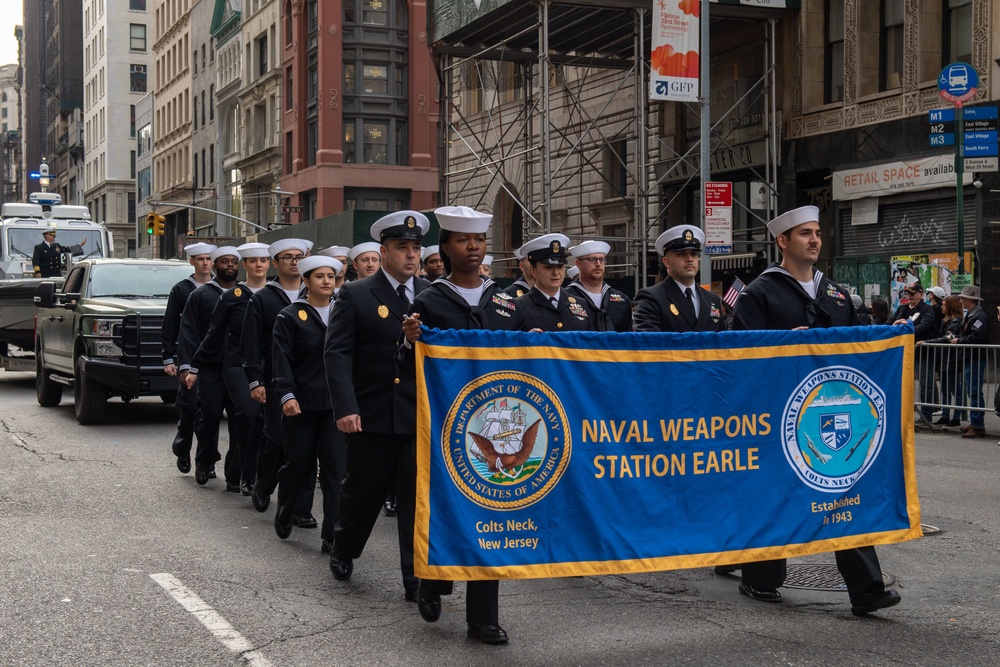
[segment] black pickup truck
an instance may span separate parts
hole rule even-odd
[[[172,286],[192,273],[190,264],[167,260],[115,259],[92,259],[75,264],[59,289],[54,282],[43,281],[38,287],[34,298],[37,306],[35,338],[36,392],[40,406],[51,407],[60,404],[64,386],[73,387],[75,414],[79,424],[95,424],[104,422],[108,397],[119,396],[126,402],[141,396],[159,396],[170,402],[175,395],[178,380],[165,374],[160,355],[160,333],[168,294]]]

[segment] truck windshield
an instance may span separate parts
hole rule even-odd
[[[91,298],[104,297],[145,298],[166,298],[174,285],[192,274],[193,270],[190,264],[180,263],[167,265],[160,263],[131,263],[127,264],[100,264],[93,267],[90,279],[90,294]]]
[[[82,254],[74,256],[76,261],[86,258],[95,258],[107,256],[103,243],[101,231],[97,229],[70,229],[58,228],[56,243],[68,249],[75,245],[82,245]],[[32,258],[34,247],[43,241],[40,227],[25,228],[11,227],[8,231],[8,244],[11,258]]]

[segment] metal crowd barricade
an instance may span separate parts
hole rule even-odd
[[[950,419],[968,423],[970,412],[994,413],[995,396],[1000,384],[1000,345],[978,345],[939,343],[926,343],[915,346],[914,354],[914,393],[917,423],[929,422],[928,416],[939,411]],[[981,386],[981,392],[976,389],[977,384]]]

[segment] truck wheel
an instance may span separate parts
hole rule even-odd
[[[86,375],[84,367],[84,357],[78,357],[75,365],[74,392],[74,401],[75,413],[78,423],[82,425],[89,425],[102,423],[105,419],[106,407],[109,394],[108,390],[105,386]]]
[[[38,404],[43,407],[53,407],[58,406],[61,401],[63,392],[63,385],[52,380],[50,372],[44,369],[41,362],[41,357],[40,353],[36,353],[35,365],[36,369],[36,395]]]

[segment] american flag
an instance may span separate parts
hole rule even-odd
[[[730,307],[735,308],[736,303],[738,298],[745,288],[746,286],[739,278],[735,278],[733,282],[723,297],[723,299]]]

